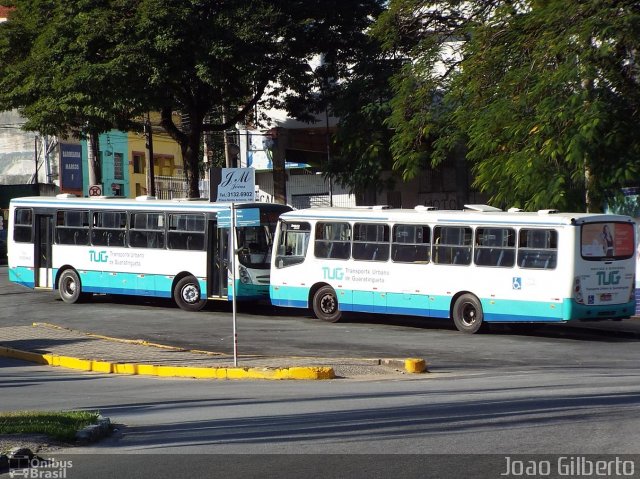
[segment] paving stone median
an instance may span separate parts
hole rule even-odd
[[[45,364],[99,372],[164,376],[197,377],[223,379],[323,379],[410,374],[426,371],[426,365],[422,359],[386,359],[291,357],[270,357],[254,355],[238,355],[236,366],[232,355],[216,352],[196,351],[149,343],[145,341],[113,338],[76,331],[44,323],[35,323],[31,326],[21,326],[0,328],[0,355]]]

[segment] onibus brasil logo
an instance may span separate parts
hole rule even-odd
[[[63,479],[67,478],[67,471],[74,466],[71,460],[60,461],[54,458],[42,458],[35,456],[31,458],[28,456],[18,456],[9,459],[9,475],[12,479],[18,477],[40,479]]]

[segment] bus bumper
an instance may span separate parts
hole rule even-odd
[[[624,304],[598,305],[586,305],[580,304],[571,299],[565,299],[563,307],[563,316],[565,320],[572,320],[576,319],[583,320],[596,320],[619,319],[628,318],[635,314],[635,299]]]

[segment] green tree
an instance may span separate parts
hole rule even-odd
[[[532,0],[519,2],[503,1],[444,1],[392,0],[389,9],[377,24],[376,33],[389,51],[400,51],[412,60],[394,79],[393,111],[390,122],[395,129],[392,147],[396,166],[408,176],[415,174],[420,160],[440,161],[457,145],[463,144],[472,163],[476,186],[492,195],[492,201],[505,206],[517,206],[530,209],[547,208],[599,210],[605,197],[636,178],[640,169],[640,136],[638,128],[640,111],[640,90],[637,57],[640,45],[640,8],[637,1]]]
[[[49,132],[82,131],[88,128],[97,132],[113,127],[130,127],[140,115],[149,110],[161,112],[162,126],[181,145],[190,197],[198,197],[200,143],[204,132],[223,131],[246,119],[258,103],[295,109],[301,102],[292,101],[295,95],[306,95],[315,78],[306,65],[313,55],[323,53],[331,60],[334,71],[340,73],[351,60],[350,44],[371,24],[370,14],[380,8],[378,0],[362,0],[355,2],[308,0],[90,0],[1,0],[17,8],[8,21],[0,26],[0,109],[19,108],[28,120],[28,128]],[[185,121],[176,125],[172,112],[180,112]],[[211,115],[212,110],[225,115]]]
[[[382,173],[391,169],[390,142],[392,132],[385,123],[391,111],[390,104],[392,93],[389,80],[398,68],[398,62],[383,56],[378,43],[374,41],[368,41],[358,47],[358,61],[353,64],[345,81],[333,85],[328,107],[338,121],[333,139],[334,145],[330,173],[342,184],[349,187],[352,193],[361,196],[371,191],[378,191],[391,186],[393,178],[383,181]]]

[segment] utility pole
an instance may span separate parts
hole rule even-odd
[[[228,139],[226,130],[223,130],[223,143],[225,162],[225,167],[230,168],[232,167],[230,159]],[[226,123],[226,107],[223,103],[222,110],[222,123]]]
[[[98,143],[98,138],[95,133],[89,132],[87,135],[87,153],[88,175],[88,179],[89,187],[93,185],[101,184],[101,173],[100,169],[101,167],[98,155],[99,148]]]
[[[146,174],[147,194],[156,197],[153,152],[153,143],[151,122],[149,112],[147,114],[144,126],[144,130],[146,142],[147,158],[147,169]]]
[[[38,139],[36,136],[34,140],[35,156],[35,169],[34,174],[32,178],[32,182],[33,184],[37,184],[38,183],[38,179],[39,161],[38,162],[39,153],[38,149],[39,145]]]
[[[328,107],[328,103],[325,103],[325,134],[327,162],[327,168],[329,172],[328,178],[329,188],[329,206],[333,208],[333,174],[331,170],[331,162],[330,139],[329,116]],[[325,97],[325,102],[327,101]]]

